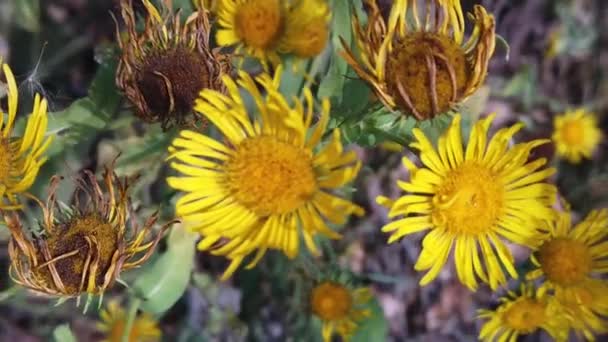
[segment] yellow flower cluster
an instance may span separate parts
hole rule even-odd
[[[221,46],[236,46],[236,55],[242,51],[251,56],[260,60],[266,69],[268,61],[274,66],[280,65],[280,54],[291,54],[301,58],[309,58],[317,55],[324,50],[329,38],[329,27],[330,13],[327,0],[218,0],[215,7],[218,19],[217,43]]]

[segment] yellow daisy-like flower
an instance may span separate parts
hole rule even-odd
[[[460,0],[426,0],[424,8],[418,8],[419,0],[397,0],[393,2],[389,18],[385,20],[375,0],[368,0],[367,23],[363,28],[357,14],[353,16],[352,23],[356,44],[359,51],[359,59],[350,49],[347,43],[343,42],[344,51],[342,55],[360,77],[370,85],[378,97],[388,108],[401,110],[405,115],[412,115],[419,120],[426,120],[448,111],[478,89],[483,83],[486,77],[488,64],[495,47],[495,24],[493,16],[489,15],[483,7],[476,5],[470,17],[474,23],[473,34],[465,42],[464,35],[465,26]]]
[[[48,120],[47,115],[47,101],[36,94],[31,115],[28,119],[25,132],[21,138],[12,136],[18,105],[18,90],[14,76],[8,64],[2,64],[2,69],[6,80],[8,101],[8,112],[7,121],[5,122],[5,114],[0,108],[0,210],[13,210],[21,207],[17,195],[26,192],[33,184],[41,167],[47,159],[43,155],[52,141],[52,136],[45,138]]]
[[[565,341],[568,336],[569,327],[568,316],[556,300],[552,297],[543,295],[531,285],[522,285],[519,295],[509,290],[508,296],[500,299],[501,305],[496,310],[479,310],[479,317],[488,320],[481,329],[479,339],[483,341],[517,341],[519,336],[535,332],[541,329],[547,332],[555,341]]]
[[[552,137],[557,149],[557,154],[570,162],[575,164],[581,162],[582,158],[590,158],[594,150],[600,142],[602,138],[602,134],[599,128],[595,114],[589,112],[584,109],[573,110],[562,115],[556,116],[554,120],[554,131]]]
[[[331,341],[333,333],[338,333],[343,339],[348,340],[351,335],[356,331],[358,323],[364,319],[370,316],[370,310],[365,308],[372,296],[370,289],[365,287],[353,289],[344,284],[334,281],[323,281],[316,285],[311,291],[309,300],[312,313],[322,321],[322,334],[324,341]]]
[[[106,309],[101,311],[100,316],[102,321],[97,323],[97,328],[105,334],[104,342],[121,342],[125,331],[125,326],[127,319],[126,313],[124,309],[120,307],[119,303],[115,301],[110,301]],[[128,337],[128,342],[151,342],[160,341],[161,337],[161,332],[156,322],[153,317],[146,313],[143,313],[135,318],[132,324],[131,330]]]
[[[608,243],[606,239],[608,235],[608,210],[593,210],[583,221],[572,227],[570,211],[559,212],[555,222],[546,222],[547,235],[540,246],[531,257],[531,261],[537,268],[526,274],[529,280],[544,279],[539,291],[553,293],[563,306],[569,309],[572,328],[579,336],[583,336],[588,340],[594,340],[593,335],[608,332],[608,281],[600,278],[608,273]]]
[[[308,134],[313,118],[314,101],[310,89],[304,89],[305,104],[296,98],[292,107],[278,90],[281,71],[280,66],[274,77],[264,74],[255,78],[268,95],[262,96],[254,80],[244,72],[240,72],[237,82],[228,77],[223,77],[229,96],[210,90],[203,90],[195,109],[203,114],[223,133],[226,142],[222,143],[202,134],[185,130],[174,141],[170,151],[171,166],[185,176],[168,178],[169,186],[187,193],[176,203],[176,212],[192,230],[204,236],[197,247],[202,250],[211,250],[215,254],[227,256],[232,261],[222,278],[228,278],[248,254],[257,250],[257,254],[248,267],[253,267],[269,248],[282,251],[290,258],[297,256],[301,235],[311,252],[317,253],[313,237],[319,233],[331,238],[340,238],[326,224],[324,218],[335,224],[343,224],[351,214],[363,214],[363,209],[331,193],[354,179],[361,166],[354,151],[344,153],[339,130],[334,130],[332,139],[317,151],[329,120],[329,100],[323,99],[321,113],[315,128]],[[257,108],[256,114],[248,112],[238,86],[250,94]]]
[[[455,263],[458,279],[473,291],[477,286],[477,277],[494,288],[506,282],[503,267],[512,277],[517,278],[512,255],[502,239],[528,246],[534,246],[537,242],[537,219],[553,219],[554,214],[551,208],[556,196],[555,186],[541,182],[554,173],[555,169],[542,169],[547,162],[544,158],[529,161],[530,151],[548,140],[538,140],[510,145],[511,137],[524,126],[520,123],[510,127],[501,129],[491,138],[487,139],[487,133],[494,116],[479,120],[473,127],[465,150],[462,145],[460,124],[461,116],[457,113],[448,129],[438,140],[438,148],[434,147],[421,130],[417,129],[413,131],[417,141],[409,145],[420,151],[420,159],[425,166],[419,168],[406,157],[402,161],[410,173],[410,181],[397,183],[407,193],[394,202],[382,196],[378,198],[379,203],[390,206],[389,217],[405,216],[384,226],[383,231],[392,233],[389,244],[406,235],[431,229],[422,242],[422,252],[415,266],[415,270],[429,270],[420,282],[424,286],[436,277],[447,260],[451,250],[455,248]],[[481,263],[478,246],[485,261],[485,268]]]
[[[604,334],[608,332],[608,296],[608,284],[605,280],[593,279],[585,281],[583,284],[571,287],[566,291],[561,291],[556,297],[564,307],[568,310],[571,321],[571,327],[579,338],[591,341],[595,340],[594,334]]]
[[[217,43],[221,46],[236,46],[236,53],[243,51],[247,54],[260,60],[267,69],[267,61],[276,66],[281,62],[279,54],[291,53],[298,57],[309,58],[317,55],[324,49],[328,40],[330,14],[329,7],[326,0],[218,0],[217,7],[218,24]]]

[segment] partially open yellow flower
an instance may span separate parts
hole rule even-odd
[[[605,239],[608,235],[608,210],[593,210],[583,221],[572,228],[570,212],[558,212],[558,218],[556,222],[549,222],[545,225],[549,233],[540,246],[531,257],[532,262],[537,268],[527,273],[527,278],[532,280],[543,277],[544,281],[541,290],[554,290],[558,295],[562,292],[569,292],[569,289],[584,285],[588,280],[596,279],[608,273],[608,244]],[[576,292],[568,295],[574,296]]]
[[[329,34],[329,22],[330,16],[329,7],[326,0],[218,0],[217,9],[219,29],[217,33],[217,41],[219,46],[236,46],[236,53],[243,51],[247,54],[260,60],[266,68],[268,60],[274,67],[280,63],[279,54],[290,53],[302,58],[308,58],[317,55],[325,48]]]
[[[358,323],[370,315],[370,310],[365,308],[371,298],[371,289],[364,287],[353,289],[346,285],[336,281],[322,281],[315,286],[312,290],[309,297],[311,312],[323,322],[322,333],[324,341],[331,342],[333,333],[338,333],[343,339],[347,340],[356,331]]]
[[[581,340],[585,339],[589,341],[595,340],[594,334],[608,334],[608,281],[600,279],[590,279],[580,284],[571,287],[566,291],[560,291],[556,296],[557,300],[568,310],[571,326],[575,333]]]
[[[129,216],[132,211],[128,197],[129,179],[120,180],[110,168],[106,168],[103,179],[104,189],[91,172],[87,171],[76,182],[77,189],[73,196],[74,202],[70,205],[57,202],[56,193],[60,183],[60,177],[52,177],[46,204],[32,197],[41,206],[43,213],[40,224],[42,231],[34,236],[29,237],[17,214],[4,216],[11,234],[9,246],[9,255],[11,260],[10,275],[16,283],[43,294],[62,297],[78,297],[82,294],[96,295],[101,294],[113,284],[122,271],[139,266],[150,257],[163,234],[170,224],[165,225],[152,239],[148,239],[157,219],[157,214],[150,216],[143,227],[139,227],[135,217]]]
[[[521,123],[500,130],[490,139],[487,134],[494,115],[478,121],[473,127],[466,148],[463,148],[460,125],[461,117],[457,113],[448,129],[438,140],[436,148],[419,128],[413,131],[417,141],[409,146],[419,150],[423,167],[419,168],[407,158],[403,158],[403,163],[410,173],[410,181],[397,183],[407,193],[393,202],[384,197],[378,197],[379,203],[390,207],[389,217],[404,216],[382,227],[382,231],[391,233],[389,244],[404,236],[431,229],[422,241],[422,252],[415,266],[415,270],[429,270],[420,282],[424,286],[436,277],[447,260],[451,250],[455,249],[454,260],[458,277],[463,284],[473,290],[477,288],[477,277],[493,289],[506,282],[504,270],[517,279],[512,255],[502,239],[526,246],[537,245],[537,219],[553,219],[554,213],[551,207],[556,197],[555,187],[542,181],[554,173],[554,169],[545,169],[546,159],[529,160],[530,153],[535,147],[549,142],[545,140],[536,140],[525,143],[509,144],[513,135],[523,127]],[[481,262],[480,251],[486,265]]]
[[[102,321],[97,323],[97,328],[106,335],[102,342],[122,342],[122,338],[125,332],[127,317],[125,310],[120,307],[119,303],[115,301],[111,301],[107,306],[100,314]],[[156,321],[148,313],[143,313],[135,318],[128,336],[128,342],[155,342],[161,340],[161,332]]]
[[[342,55],[360,77],[370,85],[378,97],[388,108],[400,110],[404,115],[413,116],[419,120],[426,120],[448,111],[478,89],[483,83],[486,77],[488,64],[495,47],[495,24],[493,16],[489,15],[482,6],[476,5],[470,17],[475,26],[468,40],[464,39],[464,20],[460,0],[426,0],[421,2],[427,6],[419,7],[420,2],[416,0],[394,0],[389,18],[385,20],[377,4],[377,0],[368,0],[367,24],[363,27],[357,15],[353,15],[352,24],[359,57],[343,42],[344,51]]]
[[[31,115],[28,119],[25,131],[22,137],[12,136],[18,103],[18,89],[12,72],[8,64],[2,64],[2,68],[7,87],[8,105],[7,121],[5,123],[5,114],[0,108],[0,210],[9,210],[21,208],[17,195],[26,192],[34,182],[42,165],[47,159],[43,155],[52,141],[52,136],[45,138],[48,120],[47,115],[47,101],[36,94]]]
[[[554,130],[552,138],[556,146],[558,155],[575,164],[581,162],[582,158],[590,158],[593,152],[601,140],[602,134],[598,126],[597,120],[594,113],[589,112],[584,109],[577,109],[579,110],[570,111],[555,117],[554,122]]]
[[[168,177],[170,187],[187,193],[176,203],[176,212],[190,229],[204,236],[197,247],[202,250],[211,250],[213,254],[225,255],[232,261],[222,278],[228,278],[251,252],[258,251],[248,267],[253,267],[269,249],[281,250],[291,259],[297,255],[302,236],[306,245],[313,253],[318,253],[313,237],[319,233],[331,238],[340,238],[338,234],[327,226],[325,219],[335,224],[343,224],[351,214],[363,214],[363,209],[333,193],[354,179],[361,166],[354,151],[344,152],[340,133],[337,129],[326,144],[320,145],[329,120],[329,100],[323,100],[316,127],[309,132],[314,116],[314,100],[309,88],[304,89],[305,102],[292,98],[293,106],[279,91],[281,72],[280,66],[273,78],[266,73],[256,77],[257,83],[247,74],[241,71],[236,82],[228,77],[223,78],[230,95],[210,90],[203,90],[195,108],[212,122],[223,135],[225,142],[220,142],[208,136],[185,130],[174,141],[170,151],[171,167],[184,175],[180,177]],[[249,93],[256,108],[253,112],[246,105],[241,90]],[[258,88],[258,83],[264,91],[265,97]]]
[[[221,82],[221,76],[229,72],[231,68],[228,56],[211,49],[209,43],[210,25],[207,11],[202,7],[182,22],[179,14],[165,13],[171,10],[170,1],[163,0],[162,13],[148,0],[142,0],[147,12],[144,31],[140,33],[136,29],[136,17],[131,0],[120,0],[122,16],[126,26],[126,40],[117,34],[122,54],[116,74],[116,83],[134,107],[136,116],[147,122],[159,122],[164,129],[174,126],[179,126],[194,122],[199,117],[194,114],[193,106],[199,92],[207,88],[225,91]]]
[[[555,341],[564,341],[568,338],[569,324],[567,314],[554,298],[540,294],[531,284],[523,285],[519,294],[509,291],[508,296],[500,299],[501,305],[496,310],[479,310],[479,317],[488,320],[483,326],[479,334],[479,339],[483,341],[517,341],[519,336],[529,334],[542,329],[550,335]]]

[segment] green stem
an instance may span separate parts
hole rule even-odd
[[[141,299],[134,297],[131,301],[128,313],[127,314],[125,326],[121,340],[123,342],[129,342],[129,338],[131,334],[131,332],[139,307],[141,303]]]
[[[401,145],[405,147],[407,147],[409,143],[408,141],[392,133],[376,128],[378,127],[371,126],[367,129],[370,131],[386,138],[391,141]]]

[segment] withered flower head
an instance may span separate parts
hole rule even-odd
[[[363,28],[357,15],[353,15],[352,24],[359,55],[358,59],[345,42],[342,42],[345,50],[342,55],[364,81],[369,83],[380,100],[389,108],[400,110],[406,115],[412,115],[419,120],[426,120],[448,111],[478,89],[485,80],[489,60],[493,54],[495,46],[495,24],[493,16],[488,14],[482,6],[475,5],[473,13],[468,16],[475,25],[468,40],[464,40],[465,25],[460,0],[424,0],[425,8],[418,8],[419,2],[415,0],[394,0],[388,20],[383,18],[376,0],[366,0],[369,9],[367,23]]]
[[[135,267],[146,261],[152,254],[163,233],[172,223],[167,224],[153,237],[152,227],[157,220],[157,213],[148,218],[144,226],[140,228],[131,214],[131,206],[128,196],[130,178],[119,179],[109,166],[103,174],[104,190],[91,172],[86,171],[77,179],[73,205],[70,206],[57,202],[56,193],[61,179],[56,176],[51,179],[48,198],[45,204],[34,198],[43,210],[39,231],[28,230],[33,234],[26,233],[18,216],[14,213],[4,216],[12,237],[9,244],[9,255],[11,260],[10,275],[15,282],[30,289],[44,294],[63,297],[77,297],[85,293],[92,295],[101,294],[115,281],[121,272]]]
[[[136,31],[136,17],[131,0],[121,0],[121,13],[127,30],[124,39],[117,33],[122,54],[116,74],[116,83],[135,107],[136,115],[147,122],[160,122],[164,129],[177,125],[191,124],[200,117],[191,115],[195,99],[202,89],[208,88],[224,92],[224,86],[220,79],[223,74],[229,72],[230,66],[229,58],[210,48],[209,43],[210,25],[207,12],[201,2],[199,10],[190,15],[183,24],[178,13],[171,14],[171,0],[163,0],[163,14],[148,0],[142,0],[147,12],[144,31],[140,33]]]

